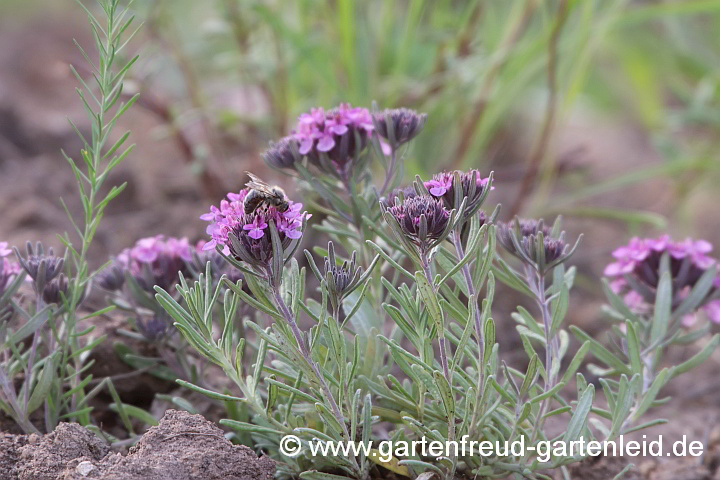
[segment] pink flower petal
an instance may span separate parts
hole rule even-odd
[[[323,152],[327,152],[331,150],[335,145],[335,141],[330,134],[322,137],[319,141],[317,146],[317,150]]]

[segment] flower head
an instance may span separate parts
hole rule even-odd
[[[188,264],[192,259],[192,248],[187,238],[166,237],[162,235],[139,239],[134,246],[124,250],[113,260],[113,264],[100,273],[99,282],[100,286],[111,291],[122,289],[125,281],[125,276],[129,274],[132,278],[143,290],[152,293],[155,285],[167,290],[177,281],[179,272],[188,274]]]
[[[322,272],[318,269],[312,256],[308,251],[305,252],[314,273],[319,282],[326,284],[331,304],[334,309],[338,309],[342,304],[343,299],[364,283],[377,262],[379,257],[377,255],[366,271],[362,267],[357,265],[356,260],[357,255],[354,250],[349,261],[345,261],[341,264],[338,263],[335,253],[334,243],[331,240],[328,244],[328,254],[324,259],[324,269]]]
[[[512,254],[530,266],[543,275],[560,263],[565,261],[572,255],[579,244],[581,235],[572,248],[565,240],[565,232],[553,233],[554,228],[547,226],[542,219],[538,220],[532,219],[516,219],[507,223],[501,221],[498,225],[497,236],[498,241],[508,253]]]
[[[305,113],[300,116],[291,136],[297,141],[298,153],[308,157],[309,161],[325,172],[345,180],[349,179],[353,163],[364,149],[372,135],[374,128],[372,116],[367,109],[358,107],[353,108],[350,104],[343,104],[327,112],[321,108],[313,108],[310,113]],[[273,159],[280,164],[280,158],[274,155]],[[282,159],[286,158],[287,153],[283,153]]]
[[[46,253],[42,244],[38,242],[35,247],[29,242],[26,243],[26,257],[21,256],[19,250],[15,249],[15,251],[18,261],[33,282],[33,287],[37,294],[42,294],[46,285],[59,275],[63,271],[64,263],[64,258],[55,256],[52,248],[49,248]]]
[[[463,200],[465,200],[465,205],[462,218],[463,222],[469,219],[479,210],[491,189],[495,189],[492,186],[492,176],[483,178],[478,171],[474,169],[466,172],[445,172],[434,175],[432,179],[424,183],[425,187],[432,196],[438,198],[442,199],[448,209],[459,209]],[[455,185],[459,185],[457,193]]]
[[[688,238],[677,243],[665,235],[658,238],[632,238],[627,245],[619,247],[611,253],[615,260],[605,267],[604,274],[613,279],[611,287],[615,293],[623,295],[626,303],[635,313],[642,314],[651,312],[661,275],[660,269],[663,256],[667,255],[669,262],[669,270],[672,280],[673,301],[672,305],[673,309],[677,307],[688,297],[689,293],[708,269],[715,268],[716,261],[708,255],[712,250],[712,245],[707,241]],[[720,290],[720,277],[717,277],[710,291],[697,307],[703,307],[710,318],[716,323],[720,323],[720,303],[713,299]],[[692,323],[695,315],[689,314],[685,319],[686,324]]]
[[[172,321],[165,311],[160,311],[149,317],[139,317],[136,321],[136,325],[139,332],[149,341],[153,342],[161,339],[167,335],[171,331],[170,328]]]
[[[47,283],[42,293],[43,300],[49,304],[53,303],[59,305],[63,304],[63,297],[68,298],[69,283],[67,277],[61,273],[58,277]]]
[[[388,194],[387,198],[383,198],[382,202],[388,205],[392,206],[398,203],[402,203],[405,199],[414,197],[419,196],[413,186],[407,186],[405,187],[399,187],[394,189]]]
[[[391,148],[395,149],[401,145],[410,141],[422,131],[427,120],[427,114],[419,114],[413,110],[405,108],[387,109],[381,112],[377,112],[373,114],[373,118],[378,134],[390,144]]]
[[[386,211],[396,223],[402,235],[413,244],[419,248],[421,253],[425,254],[449,233],[450,221],[450,213],[445,207],[442,200],[438,200],[428,195],[419,195],[409,198],[405,198],[403,202],[390,207],[386,207]]]
[[[289,136],[283,138],[276,142],[270,144],[270,147],[263,154],[263,158],[267,164],[277,169],[294,169],[295,163],[299,158],[298,146],[296,140],[293,136]]]
[[[287,248],[293,240],[299,240],[302,236],[303,221],[311,217],[308,213],[302,210],[302,204],[288,200],[288,209],[281,212],[275,206],[263,204],[250,213],[245,213],[243,202],[249,190],[245,188],[237,194],[228,194],[227,199],[222,201],[219,207],[212,206],[210,212],[200,217],[210,222],[207,231],[212,237],[202,248],[206,251],[220,247],[226,255],[231,255],[237,259],[264,270],[268,268],[273,255],[273,248],[270,227],[275,226],[283,248]]]

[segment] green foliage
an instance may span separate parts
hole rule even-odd
[[[59,237],[67,249],[63,258],[55,257],[50,249],[46,253],[40,243],[34,250],[29,243],[24,260],[16,249],[17,258],[26,270],[35,268],[32,280],[36,298],[27,310],[11,299],[25,277],[19,274],[0,302],[9,302],[20,319],[18,328],[13,331],[4,322],[0,330],[0,351],[4,352],[0,366],[0,409],[12,418],[27,432],[38,432],[29,415],[42,407],[44,411],[44,427],[49,433],[61,419],[75,420],[86,425],[90,424],[89,400],[99,392],[97,388],[87,391],[93,376],[86,373],[95,360],[89,360],[90,352],[105,338],[93,335],[94,326],[79,329],[79,323],[112,310],[105,309],[82,316],[82,303],[89,293],[94,273],[89,270],[88,252],[108,204],[121,193],[126,184],[111,187],[106,195],[101,193],[112,172],[130,153],[133,147],[126,144],[130,131],[115,139],[113,134],[117,121],[136,101],[137,95],[123,101],[123,85],[128,72],[138,57],[123,61],[126,46],[134,34],[130,29],[134,19],[128,8],[121,8],[118,0],[99,0],[102,15],[99,19],[79,2],[88,16],[96,50],[93,61],[86,50],[76,44],[87,63],[93,79],[87,81],[71,66],[72,71],[80,85],[76,90],[87,113],[91,136],[87,139],[70,119],[70,124],[83,143],[79,162],[62,152],[74,174],[83,208],[83,218],[74,218],[62,202],[74,228],[73,235],[67,234]],[[57,298],[47,304],[47,288],[54,280]],[[126,424],[132,431],[117,398],[116,403]],[[111,380],[105,379],[99,383],[112,389]],[[16,392],[14,383],[19,380],[22,387]],[[31,337],[31,344],[24,344]]]
[[[449,222],[430,248],[419,248],[412,235],[375,195],[367,158],[350,174],[357,180],[351,189],[327,170],[300,158],[295,166],[300,187],[320,195],[325,216],[316,228],[331,238],[327,249],[314,247],[326,259],[322,272],[310,251],[305,251],[318,292],[305,292],[306,273],[280,243],[272,223],[273,258],[264,265],[241,261],[249,294],[242,282],[212,281],[211,264],[192,286],[180,275],[179,300],[158,286],[156,297],[190,345],[201,355],[222,369],[243,395],[235,396],[183,382],[188,388],[234,405],[229,411],[243,411],[243,419],[229,418],[220,422],[235,431],[237,440],[263,450],[278,461],[279,477],[376,479],[384,468],[409,476],[434,474],[451,480],[456,474],[502,477],[515,473],[534,479],[544,478],[542,470],[564,467],[583,458],[553,454],[547,463],[532,455],[518,457],[507,451],[484,457],[476,450],[436,458],[395,452],[387,463],[361,453],[311,456],[310,445],[347,444],[351,441],[379,441],[374,434],[381,423],[391,439],[453,441],[467,436],[501,444],[521,439],[530,447],[540,442],[609,439],[659,422],[640,423],[640,419],[656,402],[661,389],[671,378],[701,363],[720,341],[720,336],[689,362],[654,373],[654,357],[678,334],[678,319],[664,297],[673,286],[661,281],[653,321],[639,321],[619,297],[610,297],[613,317],[627,319],[626,358],[618,355],[574,326],[569,328],[582,343],[569,362],[570,336],[564,327],[576,270],[566,266],[574,247],[564,244],[559,218],[548,232],[529,237],[518,228],[512,242],[516,249],[532,241],[533,259],[519,254],[520,270],[501,258],[496,249],[496,236],[495,214],[488,218],[478,208],[466,222],[463,213],[468,198],[458,173],[451,178],[459,210],[446,211]],[[503,362],[492,315],[496,278],[532,298],[537,314],[519,306],[513,316],[528,359],[524,370]],[[594,408],[595,389],[579,371],[590,352],[610,367],[598,372],[609,409]],[[249,335],[238,336],[225,326],[235,322],[235,305],[241,301],[253,307],[259,315],[243,321]],[[711,286],[704,278],[684,302],[681,311],[695,311]],[[298,457],[284,455],[280,440],[289,433],[298,437],[303,448]],[[562,438],[550,437],[544,423],[551,416],[560,416],[568,423]],[[566,399],[566,388],[575,378],[577,399]],[[362,294],[344,303],[342,286]],[[415,194],[428,195],[426,185],[418,178],[414,184]],[[354,264],[358,258],[370,263],[366,270]],[[545,264],[546,254],[564,252]],[[220,321],[212,321],[215,310],[225,314]],[[336,244],[352,254],[344,258]],[[418,224],[429,223],[423,212]],[[230,234],[234,248],[240,242]]]

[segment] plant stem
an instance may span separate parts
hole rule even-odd
[[[381,196],[385,194],[394,176],[397,161],[396,156],[397,156],[395,147],[392,150],[390,163],[385,180],[379,194]]]
[[[450,388],[450,394],[453,395],[452,388],[453,382],[450,374],[447,349],[447,341],[444,334],[438,337],[440,358],[444,376],[447,381]],[[422,259],[424,274],[428,283],[437,295],[437,288],[434,282],[427,253],[424,252],[420,255]],[[455,441],[456,433],[455,419],[448,416],[448,440],[451,442]],[[448,478],[453,478],[456,469],[457,459],[455,454],[451,454],[452,467],[448,474]]]
[[[484,361],[484,334],[482,322],[482,313],[480,309],[476,309],[475,318],[475,329],[480,351],[479,360],[479,366]],[[476,293],[469,265],[465,264],[461,269],[465,280],[467,284],[468,294],[469,297],[477,295]],[[459,261],[463,259],[465,254],[459,232],[455,230],[451,234],[451,238],[453,242]],[[480,369],[480,385],[482,385],[483,373]]]
[[[545,363],[546,381],[544,387],[545,393],[551,390],[555,385],[554,362],[558,352],[557,338],[552,333],[552,319],[547,302],[545,290],[545,279],[543,274],[537,272],[530,267],[526,267],[526,274],[529,285],[536,295],[536,301],[541,311],[544,329],[545,343]],[[546,398],[541,404],[537,419],[532,433],[531,442],[535,441],[538,432],[541,430],[544,423],[544,416],[550,403],[550,398]]]
[[[474,410],[470,425],[471,438],[479,410],[478,406],[483,394],[485,346],[483,326],[482,323],[482,312],[476,308],[475,317],[475,328],[480,352],[478,362],[478,383],[476,391],[476,407]],[[465,254],[460,234],[456,229],[451,234],[451,238],[457,253],[459,262],[464,258]],[[465,264],[462,268],[463,275],[467,284],[469,298],[476,295],[474,284],[470,270],[469,265]]]
[[[294,315],[284,301],[277,287],[269,282],[273,295],[276,304],[288,324],[289,324],[296,341],[301,354],[312,370],[320,383],[325,396],[330,405],[336,419],[343,429],[344,435],[348,441],[351,441],[350,435],[342,413],[317,363],[312,359],[312,355],[296,322]],[[355,458],[351,456],[350,458],[359,472],[359,467]]]

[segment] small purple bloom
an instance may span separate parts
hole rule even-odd
[[[428,181],[425,185],[428,189],[431,194],[436,197],[442,197],[452,186],[452,177],[450,176],[449,178],[445,178],[436,180],[432,180]]]
[[[427,114],[419,114],[413,110],[403,108],[398,109],[390,109],[378,112],[373,115],[379,136],[389,142],[393,142],[392,148],[396,148],[410,141],[422,131],[427,120]],[[390,135],[391,128],[393,135],[391,140]]]
[[[454,185],[455,176],[459,175],[459,185],[462,190],[460,197],[460,201],[465,200],[465,207],[461,224],[465,225],[466,221],[472,217],[481,207],[489,192],[488,187],[490,181],[490,177],[483,178],[478,170],[472,170],[465,172],[444,172],[434,175],[432,179],[424,184],[426,188],[432,196],[442,199],[447,209],[459,209],[461,204],[456,204]],[[490,190],[495,189],[492,186]]]
[[[610,264],[605,269],[604,274],[607,276],[616,276],[626,274],[632,272],[638,263],[646,259],[650,254],[651,248],[645,240],[633,237],[627,246],[620,247],[613,251],[612,256],[618,260]],[[654,243],[653,246],[656,247],[659,243]]]
[[[244,225],[243,229],[247,231],[249,236],[254,239],[258,239],[263,237],[264,233],[264,229],[268,227],[268,224],[264,220],[264,219],[261,215],[257,215],[254,219],[252,223]]]

